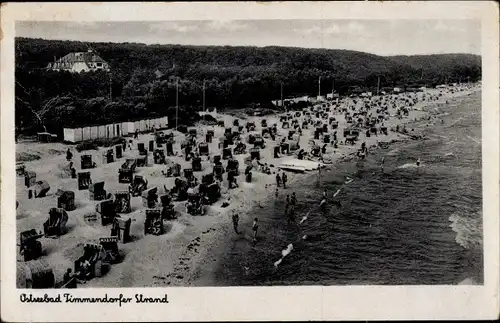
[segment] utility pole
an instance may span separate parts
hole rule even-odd
[[[335,91],[334,89],[335,81],[333,78],[332,85],[332,97],[333,99],[333,95]]]
[[[321,76],[319,77],[318,86],[318,100],[321,95]]]
[[[109,85],[109,96],[111,102],[112,99],[112,75],[110,71],[109,76],[110,80]]]
[[[377,86],[377,97],[379,95],[380,85],[380,76],[378,77]]]
[[[281,108],[284,108],[283,95],[283,84],[282,82],[280,87],[281,89],[280,94],[281,92]]]
[[[178,117],[179,99],[179,79],[177,76],[176,83],[176,130],[177,132],[178,124]]]
[[[203,119],[206,120],[205,115],[206,117],[206,113],[205,98],[205,82],[207,81],[203,80],[203,112],[205,113]]]
[[[203,80],[203,111],[204,113],[206,109],[205,106],[205,82],[207,81]]]

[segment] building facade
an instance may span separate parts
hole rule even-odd
[[[61,58],[60,59],[48,64],[47,69],[58,71],[68,71],[73,73],[77,73],[95,71],[110,71],[109,64],[105,61],[98,55],[91,50],[86,51],[88,52],[78,52],[70,53]]]

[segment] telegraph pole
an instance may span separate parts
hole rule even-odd
[[[206,113],[205,98],[205,84],[206,80],[203,80],[203,111],[205,114],[204,113],[204,118],[202,119],[206,120],[205,115],[206,117]]]
[[[176,83],[176,130],[177,132],[178,124],[178,117],[179,99],[179,80],[177,76]]]
[[[283,83],[281,83],[281,107],[284,108],[283,97]]]
[[[112,75],[110,71],[109,76],[109,80],[110,78],[109,85],[109,96],[111,102],[112,99]]]
[[[318,100],[321,95],[320,92],[321,94],[321,76],[319,77],[318,86]]]
[[[379,95],[380,85],[380,76],[378,77],[377,86],[377,97]]]
[[[203,80],[203,110],[205,113],[206,108],[205,110],[205,82],[207,81]]]

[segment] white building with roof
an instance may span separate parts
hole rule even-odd
[[[70,53],[52,63],[48,63],[47,69],[58,71],[67,71],[75,73],[87,72],[94,71],[109,71],[110,69],[109,64],[101,58],[101,57],[91,50],[86,51],[88,52],[76,52]]]

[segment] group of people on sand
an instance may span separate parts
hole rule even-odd
[[[279,171],[276,175],[276,181],[277,187],[280,187],[282,183],[283,184],[283,188],[286,189],[287,177],[286,173],[284,171],[280,177],[280,175]]]

